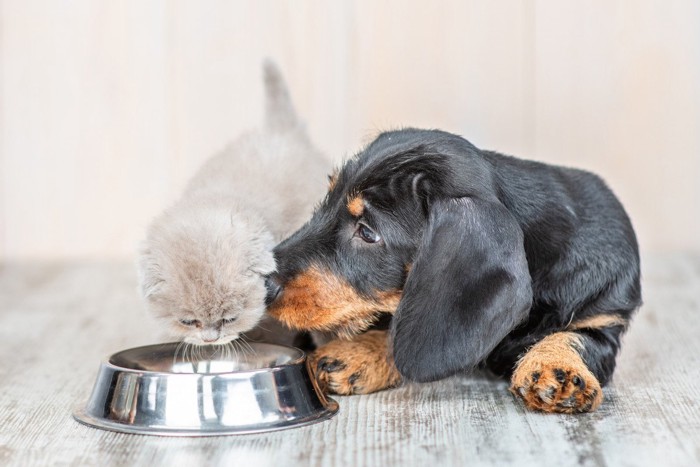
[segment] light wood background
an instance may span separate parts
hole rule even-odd
[[[700,250],[700,2],[691,0],[567,1],[308,1],[72,1],[0,0],[0,259],[130,258],[148,220],[174,199],[197,166],[239,132],[257,124],[261,117],[260,63],[265,55],[276,59],[284,69],[297,104],[319,146],[338,159],[351,153],[380,129],[406,125],[437,127],[462,134],[479,146],[529,158],[591,169],[603,175],[628,207],[644,250]]]

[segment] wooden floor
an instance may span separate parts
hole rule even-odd
[[[313,426],[268,434],[226,437],[177,439],[117,434],[89,428],[72,421],[71,412],[89,393],[100,359],[119,349],[154,342],[153,325],[146,319],[136,291],[134,268],[127,264],[58,264],[52,265],[4,264],[0,269],[0,465],[207,465],[272,466],[301,465],[326,466],[369,465],[517,465],[647,465],[651,466],[700,465],[700,257],[690,255],[648,256],[643,263],[645,304],[626,337],[615,380],[605,391],[606,401],[597,413],[578,416],[559,416],[528,413],[506,392],[506,384],[479,376],[460,376],[432,384],[414,384],[368,396],[337,397],[342,409],[334,419]]]

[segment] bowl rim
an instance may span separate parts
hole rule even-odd
[[[249,344],[259,344],[295,350],[300,353],[299,357],[288,362],[267,367],[255,369],[219,372],[203,373],[188,373],[146,370],[132,368],[120,366],[111,362],[112,357],[126,351],[134,350],[165,345],[179,344],[182,342],[166,342],[133,347],[124,349],[111,354],[101,360],[101,365],[117,371],[127,372],[132,374],[149,375],[165,375],[169,377],[212,377],[232,375],[241,375],[276,372],[289,367],[305,363],[307,355],[306,352],[296,347],[262,342],[254,342]]]

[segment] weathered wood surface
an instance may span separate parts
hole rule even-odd
[[[700,357],[700,258],[696,256],[670,255],[644,258],[644,306],[627,336],[613,384],[605,390],[606,401],[597,413],[580,416],[552,416],[525,412],[506,391],[506,384],[479,376],[460,376],[432,384],[411,385],[368,396],[337,397],[342,409],[333,420],[308,427],[268,434],[210,438],[175,439],[118,434],[84,427],[71,419],[71,410],[88,396],[100,359],[117,350],[154,341],[153,326],[146,318],[135,290],[134,268],[126,264],[4,265],[0,270],[0,465],[238,465],[261,466],[310,465],[325,466],[368,465],[587,465],[700,465]]]

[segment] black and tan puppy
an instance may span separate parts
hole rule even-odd
[[[339,338],[317,349],[311,361],[320,384],[339,394],[365,394],[395,385],[403,379],[430,382],[479,365],[512,379],[511,391],[531,409],[553,412],[585,412],[595,410],[602,401],[601,387],[611,378],[622,334],[641,300],[638,247],[632,226],[621,204],[600,178],[587,172],[516,159],[493,152],[479,150],[463,138],[440,131],[409,129],[383,133],[331,178],[329,192],[308,223],[274,250],[279,272],[268,279],[270,312],[292,328],[334,332]],[[382,312],[392,313],[389,331],[368,330]]]

